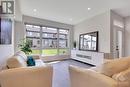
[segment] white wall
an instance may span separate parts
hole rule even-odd
[[[15,0],[15,20],[18,21],[22,21],[22,14],[20,6],[20,1],[19,0]]]
[[[11,16],[12,21],[13,20],[13,28],[12,28],[12,44],[11,45],[0,45],[0,53],[1,55],[0,55],[0,70],[2,67],[6,66],[6,60],[11,56],[14,54],[14,48],[16,45],[14,45],[14,28],[15,26],[14,26],[14,18]],[[19,0],[14,0],[15,1],[15,20],[23,21],[21,20],[22,19],[22,16],[20,11]],[[19,30],[20,26],[17,27]],[[0,2],[0,5],[1,5],[1,2]],[[8,17],[6,16],[6,17]],[[1,0],[0,0],[1,1]]]
[[[60,28],[71,29],[73,28],[73,26],[68,24],[61,23],[53,21],[42,19],[28,16],[23,15],[23,22],[26,23],[34,24],[38,25],[47,26]]]
[[[12,54],[13,56],[14,50],[13,49],[13,45],[0,45],[0,55],[1,53],[0,58],[0,70],[3,69],[1,68],[6,66],[6,61]]]
[[[117,44],[115,40],[114,41],[114,37],[115,39],[114,34],[117,28],[121,30],[122,31],[123,39],[122,43],[123,41],[122,46],[122,55],[123,57],[125,52],[124,51],[125,47],[124,40],[124,34],[125,30],[124,26],[125,22],[124,24],[124,18],[113,11],[111,11],[110,15],[111,13],[110,17],[111,15],[110,19],[111,17],[110,21],[111,20],[110,22],[111,26],[110,24],[111,30],[111,36],[110,34],[111,40],[111,54],[113,55],[111,55],[113,58],[116,52],[116,48]],[[114,21],[116,21],[116,26],[114,22]],[[121,27],[122,26],[124,27]]]
[[[130,17],[126,17],[128,18],[125,18],[125,56],[130,56]]]
[[[110,11],[108,11],[106,12],[101,14],[89,19],[82,22],[78,24],[74,27],[74,40],[76,40],[79,44],[78,40],[79,42],[79,35],[85,33],[87,33],[95,31],[99,31],[99,52],[111,53],[110,52]]]
[[[17,52],[19,50],[18,45],[19,44],[21,40],[25,38],[24,30],[24,26],[22,22],[18,21],[15,21],[14,27],[15,25],[14,32],[14,51]]]
[[[11,56],[14,54],[14,40],[13,36],[14,32],[14,21],[12,19],[12,43],[8,45],[1,45],[0,43],[0,55],[1,53],[0,58],[0,71],[2,68],[3,67],[7,66],[6,65],[6,60]]]

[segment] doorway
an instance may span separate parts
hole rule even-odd
[[[123,40],[124,36],[124,29],[120,27],[116,26],[115,26],[113,30],[113,57],[116,58],[120,58],[124,56],[124,40],[123,42],[124,38]]]

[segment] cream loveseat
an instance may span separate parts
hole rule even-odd
[[[53,70],[52,66],[50,66],[44,63],[39,57],[40,56],[33,56],[34,60],[35,58],[36,66],[34,66],[28,67],[26,61],[27,61],[27,57],[24,52],[20,51],[16,53],[13,56],[7,60],[7,67],[10,69],[4,70],[1,72],[0,73],[0,87],[52,87],[52,80]]]
[[[69,68],[71,83],[71,87],[130,87],[130,57],[125,58],[117,59],[104,63],[103,65],[102,65],[98,67],[94,68],[87,69],[73,66],[70,66]]]
[[[40,67],[28,67],[16,68],[12,69],[4,70],[1,72],[0,73],[0,83],[1,87],[52,87],[52,80],[53,70],[52,66],[42,66]]]
[[[7,60],[7,64],[6,64],[9,69],[13,68],[26,67],[27,67],[27,62],[26,64],[27,58],[27,57],[25,53],[21,51],[20,51],[16,53]],[[43,66],[46,64],[42,61],[44,60],[41,60],[39,55],[32,55],[35,60],[36,64],[36,66]]]

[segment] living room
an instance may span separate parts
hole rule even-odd
[[[99,0],[98,2],[94,1],[86,0],[76,0],[78,1],[70,0],[53,0],[55,1],[47,0],[2,0],[0,3],[0,18],[0,50],[1,54],[0,61],[0,83],[1,87],[39,87],[130,87],[130,81],[129,77],[130,69],[130,45],[130,35],[130,21],[129,0]],[[18,80],[18,84],[14,81]]]

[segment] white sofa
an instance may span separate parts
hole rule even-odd
[[[27,57],[25,53],[21,51],[20,51],[16,53],[7,60],[7,66],[9,69],[13,68],[26,67],[27,67]],[[41,60],[39,55],[32,55],[35,60],[36,66],[45,66],[46,64],[42,61],[44,60]]]
[[[102,65],[98,67],[89,69],[81,68],[82,67],[71,66],[69,67],[71,83],[71,87],[130,87],[130,57],[125,58],[117,59],[104,63],[103,65]]]
[[[0,73],[0,83],[1,87],[52,87],[52,80],[53,74],[53,70],[52,66],[43,66],[39,67],[28,67],[16,68],[12,69],[4,70],[1,72]]]
[[[7,65],[8,69],[6,70],[2,70],[4,71],[0,72],[0,87],[52,87],[52,83],[53,71],[53,67],[44,63],[40,58],[38,55],[33,55],[34,60],[35,58],[36,66],[34,66],[28,67],[26,61],[27,61],[27,57],[24,52],[20,51],[16,53],[11,57],[7,60]]]

